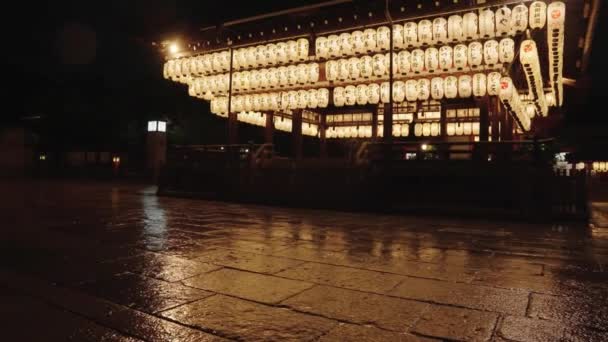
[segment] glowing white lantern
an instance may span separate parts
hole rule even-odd
[[[410,71],[411,66],[410,65],[410,54],[408,51],[404,50],[398,53],[398,69],[400,74],[403,75],[407,75]]]
[[[351,36],[351,34],[346,32],[340,34],[339,37],[340,55],[345,56],[353,54],[353,44]]]
[[[278,78],[278,83],[280,87],[286,87],[289,83],[289,72],[287,67],[286,66],[282,66],[277,68]]]
[[[288,81],[288,85],[291,86],[295,85],[297,82],[298,74],[298,70],[296,65],[291,65],[287,66]]]
[[[328,106],[329,102],[329,90],[325,88],[321,88],[317,90],[318,106],[320,108],[325,108]]]
[[[448,38],[453,42],[462,41],[465,39],[463,27],[463,18],[459,15],[451,15],[448,19]]]
[[[360,76],[361,71],[360,66],[360,62],[359,58],[355,57],[353,57],[348,60],[348,71],[350,79],[355,80],[359,78]]]
[[[495,18],[494,13],[491,9],[486,9],[481,12],[479,16],[479,32],[481,37],[484,38],[495,37]]]
[[[269,65],[273,65],[277,63],[277,48],[276,44],[270,44],[266,45],[265,56],[266,63]]]
[[[280,93],[270,93],[269,96],[269,109],[272,110],[278,110],[281,98],[280,100]]]
[[[342,87],[335,87],[333,91],[333,100],[334,106],[339,107],[340,107],[344,106],[345,102],[345,89]]]
[[[546,92],[545,96],[547,103],[548,106],[555,106],[556,104],[556,100],[554,94],[551,92],[547,93]]]
[[[421,73],[424,69],[424,51],[420,49],[416,49],[412,51],[411,56],[411,70],[416,74],[417,74]]]
[[[528,86],[529,94],[533,101],[535,108],[536,114],[545,116],[547,114],[548,108],[545,97],[542,80],[540,63],[537,46],[534,40],[529,39],[522,42],[519,54],[521,63],[525,73]]]
[[[268,69],[261,69],[259,73],[260,83],[260,88],[263,89],[268,89],[270,86],[270,73]]]
[[[350,106],[355,105],[356,103],[357,96],[356,95],[356,87],[352,85],[349,85],[345,87],[344,95],[345,99],[345,105]]]
[[[478,15],[473,12],[468,12],[470,13],[466,13],[463,17],[463,32],[466,39],[476,39],[478,36]]]
[[[452,136],[455,135],[455,123],[447,123],[446,126],[446,131],[448,136]]]
[[[439,67],[439,52],[437,48],[431,47],[432,48],[427,48],[425,51],[425,67],[427,72],[432,73],[436,71]]]
[[[456,123],[455,126],[455,131],[456,135],[463,135],[464,133],[464,123]]]
[[[308,64],[299,64],[296,66],[297,70],[297,83],[300,84],[307,84],[309,81],[309,77]]]
[[[286,63],[289,61],[288,52],[288,46],[286,42],[280,42],[275,45],[277,46],[276,53],[276,59],[278,63]]]
[[[390,84],[387,82],[382,82],[380,86],[380,101],[383,103],[389,103],[390,99]]]
[[[230,53],[227,49],[226,51],[223,51],[220,53],[221,67],[223,71],[228,71],[230,68]]]
[[[511,18],[511,28],[515,33],[519,33],[525,31],[528,26],[528,8],[524,5],[521,4],[516,6],[512,9]]]
[[[511,33],[511,10],[507,6],[503,6],[496,11],[495,16],[496,25],[495,26],[497,36],[510,35]]]
[[[259,71],[257,70],[252,70],[248,72],[249,84],[249,89],[256,90],[259,88],[260,88],[260,82]],[[247,75],[246,72],[243,74]]]
[[[499,95],[501,75],[499,72],[493,72],[487,75],[487,91],[488,95],[492,96]]]
[[[281,110],[288,110],[289,108],[289,92],[281,92],[281,96],[280,107]]]
[[[253,109],[254,111],[258,111],[262,109],[261,102],[261,96],[258,94],[254,94],[253,96],[252,94],[253,105]]]
[[[410,132],[409,131],[409,125],[407,124],[401,124],[401,136],[404,137],[408,137]]]
[[[476,69],[480,67],[482,63],[483,59],[483,45],[479,42],[471,42],[468,47],[468,63],[471,68]]]
[[[237,62],[238,66],[239,69],[244,68],[248,66],[247,55],[247,49],[240,48],[235,51],[235,57],[237,58],[238,64]],[[205,57],[203,55],[203,64],[205,65]],[[208,67],[204,66],[205,71]]]
[[[439,68],[443,71],[445,72],[451,69],[453,65],[453,51],[452,47],[445,45],[447,46],[442,46],[439,50]]]
[[[268,78],[268,88],[269,88],[273,89],[278,87],[279,83],[279,72],[277,68],[270,68],[269,67],[267,76]]]
[[[463,125],[463,131],[464,135],[471,135],[472,133],[472,123],[470,122],[465,122]]]
[[[358,30],[351,32],[351,38],[352,44],[351,49],[352,53],[362,53],[366,52],[364,41],[364,35],[362,31]]]
[[[409,22],[404,24],[404,45],[407,47],[414,47],[419,45],[418,42],[418,25],[413,22]]]
[[[440,100],[443,98],[444,94],[444,82],[443,78],[439,77],[435,77],[431,80],[430,87],[430,94],[432,99],[436,100]]]
[[[546,20],[547,10],[547,6],[544,2],[540,1],[535,1],[530,5],[529,14],[529,24],[531,28],[536,29],[541,29],[545,26]]]
[[[453,52],[453,64],[456,69],[460,71],[463,70],[467,69],[468,61],[468,47],[463,44],[459,44],[454,47]]]
[[[340,55],[340,47],[339,36],[334,34],[328,36],[328,53],[329,57],[336,57]]]
[[[349,60],[347,59],[341,59],[337,61],[338,69],[338,78],[340,81],[344,81],[348,79],[349,77]]]
[[[411,79],[406,81],[405,86],[405,96],[408,102],[413,102],[418,100],[418,82],[415,80],[411,80]]]
[[[486,75],[482,73],[478,73],[474,74],[472,79],[473,89],[473,95],[477,97],[481,97],[486,95],[486,90],[487,84]]]
[[[270,95],[267,93],[263,93],[265,94],[261,94],[261,110],[269,110],[270,108]]]
[[[247,48],[246,47],[245,55],[246,53],[246,58],[247,66],[250,67],[256,66],[256,48],[252,46]]]
[[[308,39],[303,38],[299,38],[297,41],[297,59],[301,61],[308,59],[309,49],[309,43]]]
[[[440,124],[438,122],[434,122],[432,123],[431,124],[431,136],[438,136],[440,132]]]
[[[221,72],[221,58],[218,52],[215,53],[211,54],[212,70],[212,72],[216,73]],[[253,48],[254,53],[255,52],[255,48]],[[180,62],[183,62],[183,60],[180,60]]]
[[[330,60],[325,63],[325,75],[327,80],[331,82],[332,82],[338,79],[338,62],[334,60]]]
[[[290,40],[286,42],[286,49],[287,57],[289,62],[293,62],[297,60],[298,58],[298,45],[297,41],[293,40]]]
[[[430,81],[427,79],[422,78],[424,79],[419,79],[417,83],[418,95],[418,100],[420,100],[425,101],[429,99],[430,93]]]
[[[382,54],[377,54],[373,56],[373,72],[374,76],[379,77],[381,77],[387,74],[387,70],[385,56]]]
[[[500,86],[499,95],[501,99],[501,100],[505,99],[509,100],[513,98],[513,96],[516,92],[513,85],[512,80],[510,77],[502,77],[500,81]]]
[[[384,51],[388,50],[390,47],[390,28],[386,26],[382,26],[377,29],[377,49]]]
[[[431,123],[427,122],[424,122],[422,128],[422,135],[425,136],[430,136],[431,134]]]
[[[394,49],[399,49],[403,47],[404,47],[404,30],[402,25],[396,24],[392,26],[393,33],[392,31],[393,39],[393,45]]]
[[[259,45],[255,47],[256,64],[260,66],[266,65],[266,46],[264,45]]]
[[[308,102],[306,107],[309,108],[313,109],[318,107],[318,93],[316,89],[309,89],[308,91],[307,89],[308,95]]]
[[[358,105],[366,105],[368,102],[368,86],[364,84],[361,84],[357,86],[356,91],[356,101]]]
[[[433,43],[432,27],[432,23],[430,20],[422,19],[418,24],[418,42],[423,45],[429,45]]]
[[[240,89],[245,90],[249,90],[250,88],[250,83],[251,79],[250,75],[250,71],[245,71],[241,73],[241,77],[240,79],[241,83],[240,85]]]
[[[563,69],[563,60],[565,33],[564,27],[566,11],[565,3],[560,1],[556,1],[549,4],[547,8],[547,21],[548,26],[547,33],[547,44],[549,48],[549,73],[552,91],[555,95],[557,104],[561,106],[563,102],[563,77],[562,73]]]
[[[298,93],[298,97],[297,108],[302,109],[306,108],[309,102],[309,94],[307,90],[299,90]]]
[[[327,58],[328,56],[328,42],[326,37],[317,37],[315,43],[315,49],[316,57],[319,58]]]
[[[401,125],[397,124],[393,124],[392,129],[392,135],[396,137],[400,137],[401,135]]]
[[[467,75],[460,75],[458,79],[458,93],[459,97],[463,98],[470,97],[472,93],[472,87],[471,83],[472,81],[471,76]]]
[[[366,52],[372,52],[376,51],[377,45],[377,34],[376,30],[370,28],[363,31],[364,38],[364,44]]]
[[[498,63],[499,59],[498,42],[494,40],[489,40],[484,43],[483,49],[484,55],[484,63],[489,66],[491,67]]]
[[[414,133],[416,137],[422,136],[423,134],[423,124],[419,123],[416,123],[414,126]]]
[[[472,125],[472,133],[475,135],[479,135],[480,126],[479,122],[473,122]]]
[[[380,102],[380,86],[377,84],[369,84],[368,87],[368,102],[371,104],[376,104]]]
[[[509,38],[504,38],[500,41],[499,46],[499,60],[501,63],[508,64],[512,62],[514,58],[515,53],[514,51],[514,47],[515,45],[513,39]]]
[[[318,82],[319,80],[319,65],[316,63],[312,63],[308,65],[308,81],[309,83],[314,84]]]
[[[403,102],[405,98],[405,83],[401,81],[397,81],[393,83],[393,101],[399,103]]]
[[[397,53],[395,52],[391,55],[393,56],[392,73],[394,75],[396,75],[400,74],[399,65],[399,57]],[[385,54],[385,60],[390,61],[390,52]],[[390,75],[390,67],[391,69],[390,63],[387,62],[387,68]]]
[[[297,109],[299,100],[298,97],[298,91],[289,91],[288,94],[288,107],[291,109]]]
[[[433,19],[433,39],[435,43],[442,44],[448,42],[448,23],[446,19],[441,17],[440,17]]]
[[[458,93],[458,80],[459,79],[454,76],[449,76],[444,79],[444,93],[445,97],[449,99],[452,98],[456,98]]]

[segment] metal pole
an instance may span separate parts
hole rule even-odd
[[[228,104],[228,144],[238,144],[237,129],[238,125],[237,118],[237,113],[232,112],[231,108],[232,92],[232,87],[233,65],[233,53],[234,51],[232,47],[230,47],[230,58],[229,77],[229,81]]]

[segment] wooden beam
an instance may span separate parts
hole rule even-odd
[[[229,113],[228,118],[228,143],[231,144],[237,144],[239,143],[238,134],[238,124],[237,113]]]

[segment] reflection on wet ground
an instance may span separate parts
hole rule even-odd
[[[476,341],[608,341],[608,250],[607,205],[596,204],[592,225],[566,223],[542,225],[478,220],[343,213],[317,210],[289,209],[196,200],[156,197],[152,187],[87,183],[33,182],[7,184],[1,209],[4,225],[1,249],[0,285],[3,289],[0,316],[5,327],[3,340],[156,341],[274,340],[365,341],[467,340]]]

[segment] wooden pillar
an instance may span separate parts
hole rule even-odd
[[[489,100],[490,102],[490,108],[491,112],[490,116],[491,128],[491,137],[493,142],[496,142],[500,140],[500,102],[496,96],[491,96]]]
[[[489,133],[489,98],[490,97],[486,96],[479,100],[478,103],[480,110],[480,115],[479,122],[480,126],[479,137],[479,141],[486,142],[488,141]]]
[[[446,141],[447,133],[447,110],[445,102],[441,102],[440,107],[440,129],[442,140]],[[410,133],[413,129],[413,126],[411,130],[410,128]]]
[[[503,141],[510,140],[508,132],[508,128],[509,124],[508,125],[509,115],[511,114],[508,114],[500,101],[499,100],[498,105],[500,128],[500,137],[501,141]]]
[[[297,110],[294,110],[292,116],[292,129],[293,151],[293,155],[294,159],[302,159],[302,149],[303,145],[302,128],[302,110],[301,109]]]
[[[266,116],[265,133],[264,138],[265,136],[265,143],[273,144],[274,126],[273,114],[275,114],[271,111],[267,112],[266,111]]]
[[[320,148],[320,156],[323,160],[327,158],[327,152],[326,131],[326,118],[325,114],[321,113],[320,115],[319,113],[319,136],[320,142],[319,140]]]
[[[372,113],[372,140],[376,140],[378,136],[378,107],[376,104]]]
[[[388,104],[384,104],[383,125],[383,141],[388,143],[392,142],[393,138],[392,134],[393,118],[393,109],[391,103],[386,103]]]
[[[228,143],[231,144],[238,144],[239,141],[238,136],[238,124],[237,113],[232,113],[231,111],[228,116]]]

